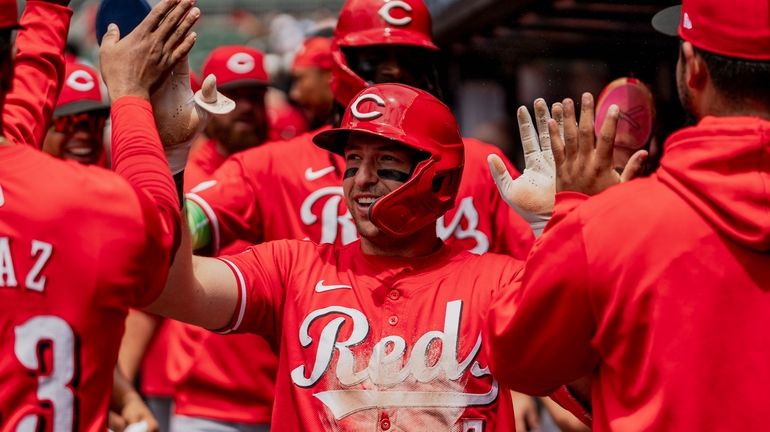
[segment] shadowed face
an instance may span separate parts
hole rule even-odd
[[[219,91],[236,102],[236,108],[228,114],[219,116],[212,116],[206,130],[207,135],[217,141],[231,154],[262,144],[266,141],[268,134],[268,122],[265,101],[266,87],[262,85],[247,85],[229,89],[223,89]]]
[[[296,67],[292,73],[292,84],[289,96],[297,105],[301,107],[312,129],[322,126],[328,120],[333,104],[333,95],[329,84],[330,76],[330,72],[314,67]]]
[[[343,188],[347,207],[354,221],[360,236],[371,240],[384,234],[370,221],[370,208],[376,200],[398,188],[406,182],[411,175],[412,167],[416,155],[414,151],[389,139],[369,135],[353,133],[344,149],[344,154],[346,165],[343,183]]]
[[[53,119],[53,124],[46,135],[43,146],[43,151],[57,158],[74,161],[88,165],[97,163],[102,154],[103,148],[104,129],[109,113],[108,111],[94,111],[84,113],[62,116]]]

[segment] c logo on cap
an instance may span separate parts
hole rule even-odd
[[[395,8],[400,8],[409,13],[412,11],[412,7],[404,1],[398,0],[394,0],[386,3],[379,9],[378,14],[388,23],[395,26],[403,26],[409,24],[412,20],[411,16],[407,16],[400,18],[394,18],[390,11]]]
[[[352,103],[350,108],[352,115],[356,118],[360,120],[371,120],[379,117],[383,115],[383,113],[378,111],[361,112],[358,107],[363,102],[369,100],[375,102],[378,106],[382,107],[386,106],[385,102],[380,96],[373,94],[365,94],[360,96]]]
[[[83,92],[87,92],[93,89],[96,85],[94,80],[92,76],[87,72],[83,70],[76,70],[71,73],[67,79],[66,84],[70,87],[77,91]]]
[[[228,60],[226,64],[227,68],[233,72],[239,74],[245,74],[251,72],[256,67],[255,60],[252,56],[248,54],[243,52],[238,52],[240,53],[233,54]]]

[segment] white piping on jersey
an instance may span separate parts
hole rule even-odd
[[[201,197],[194,193],[187,193],[186,197],[201,207],[208,218],[210,222],[212,234],[212,240],[211,244],[212,248],[212,255],[218,255],[220,248],[220,228],[217,216],[210,205]]]
[[[239,309],[238,312],[238,317],[232,328],[222,331],[218,331],[219,334],[228,334],[239,329],[245,314],[245,310],[247,299],[247,293],[245,285],[245,280],[241,271],[233,262],[224,258],[217,258],[226,264],[227,264],[236,276],[239,288],[241,292]]]

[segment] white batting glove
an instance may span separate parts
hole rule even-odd
[[[536,237],[540,235],[551,216],[553,210],[555,195],[555,166],[547,123],[550,118],[548,107],[543,99],[537,99],[534,104],[537,122],[537,130],[526,107],[522,106],[517,110],[517,116],[525,160],[525,169],[519,178],[513,179],[502,160],[494,154],[488,156],[488,161],[493,178],[501,195],[508,205],[512,208],[529,223]],[[556,120],[563,129],[562,118]]]
[[[217,91],[215,78],[211,76],[205,80],[201,89],[194,95],[190,85],[189,66],[186,58],[179,62],[158,89],[151,96],[156,126],[165,149],[167,158],[173,174],[181,172],[185,167],[190,148],[196,137],[204,130],[209,118],[209,113],[218,114],[226,114],[234,109],[235,103]]]

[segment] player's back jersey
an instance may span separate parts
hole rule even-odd
[[[283,239],[309,239],[315,242],[345,245],[357,238],[356,228],[344,202],[342,180],[345,164],[343,158],[315,146],[312,141],[313,134],[323,130],[305,134],[286,142],[269,143],[261,147],[247,150],[234,155],[217,170],[211,180],[194,187],[188,198],[203,209],[211,225],[212,237],[211,253],[216,255],[222,247],[239,238],[254,243]],[[473,253],[494,252],[513,256],[519,259],[525,259],[534,240],[530,226],[511,209],[500,197],[488,167],[486,159],[489,153],[502,154],[498,148],[473,139],[465,139],[465,166],[455,206],[437,221],[437,235],[450,244],[457,243]]]
[[[153,300],[161,290],[169,262],[169,251],[158,243],[162,228],[149,200],[130,186],[122,177],[98,168],[87,168],[71,162],[63,162],[25,146],[0,146],[0,384],[0,428],[3,432],[20,430],[67,431],[104,431],[114,367],[128,306],[142,306]]]
[[[500,289],[511,287],[522,263],[498,254],[472,255],[458,246],[445,246],[428,257],[404,259],[363,255],[358,241],[346,246],[319,245],[306,241],[286,240],[260,244],[238,255],[220,258],[230,266],[240,284],[242,304],[233,319],[236,330],[258,332],[280,348],[273,423],[276,430],[331,431],[354,430],[513,431],[514,423],[510,394],[490,375],[481,333],[492,297]]]

